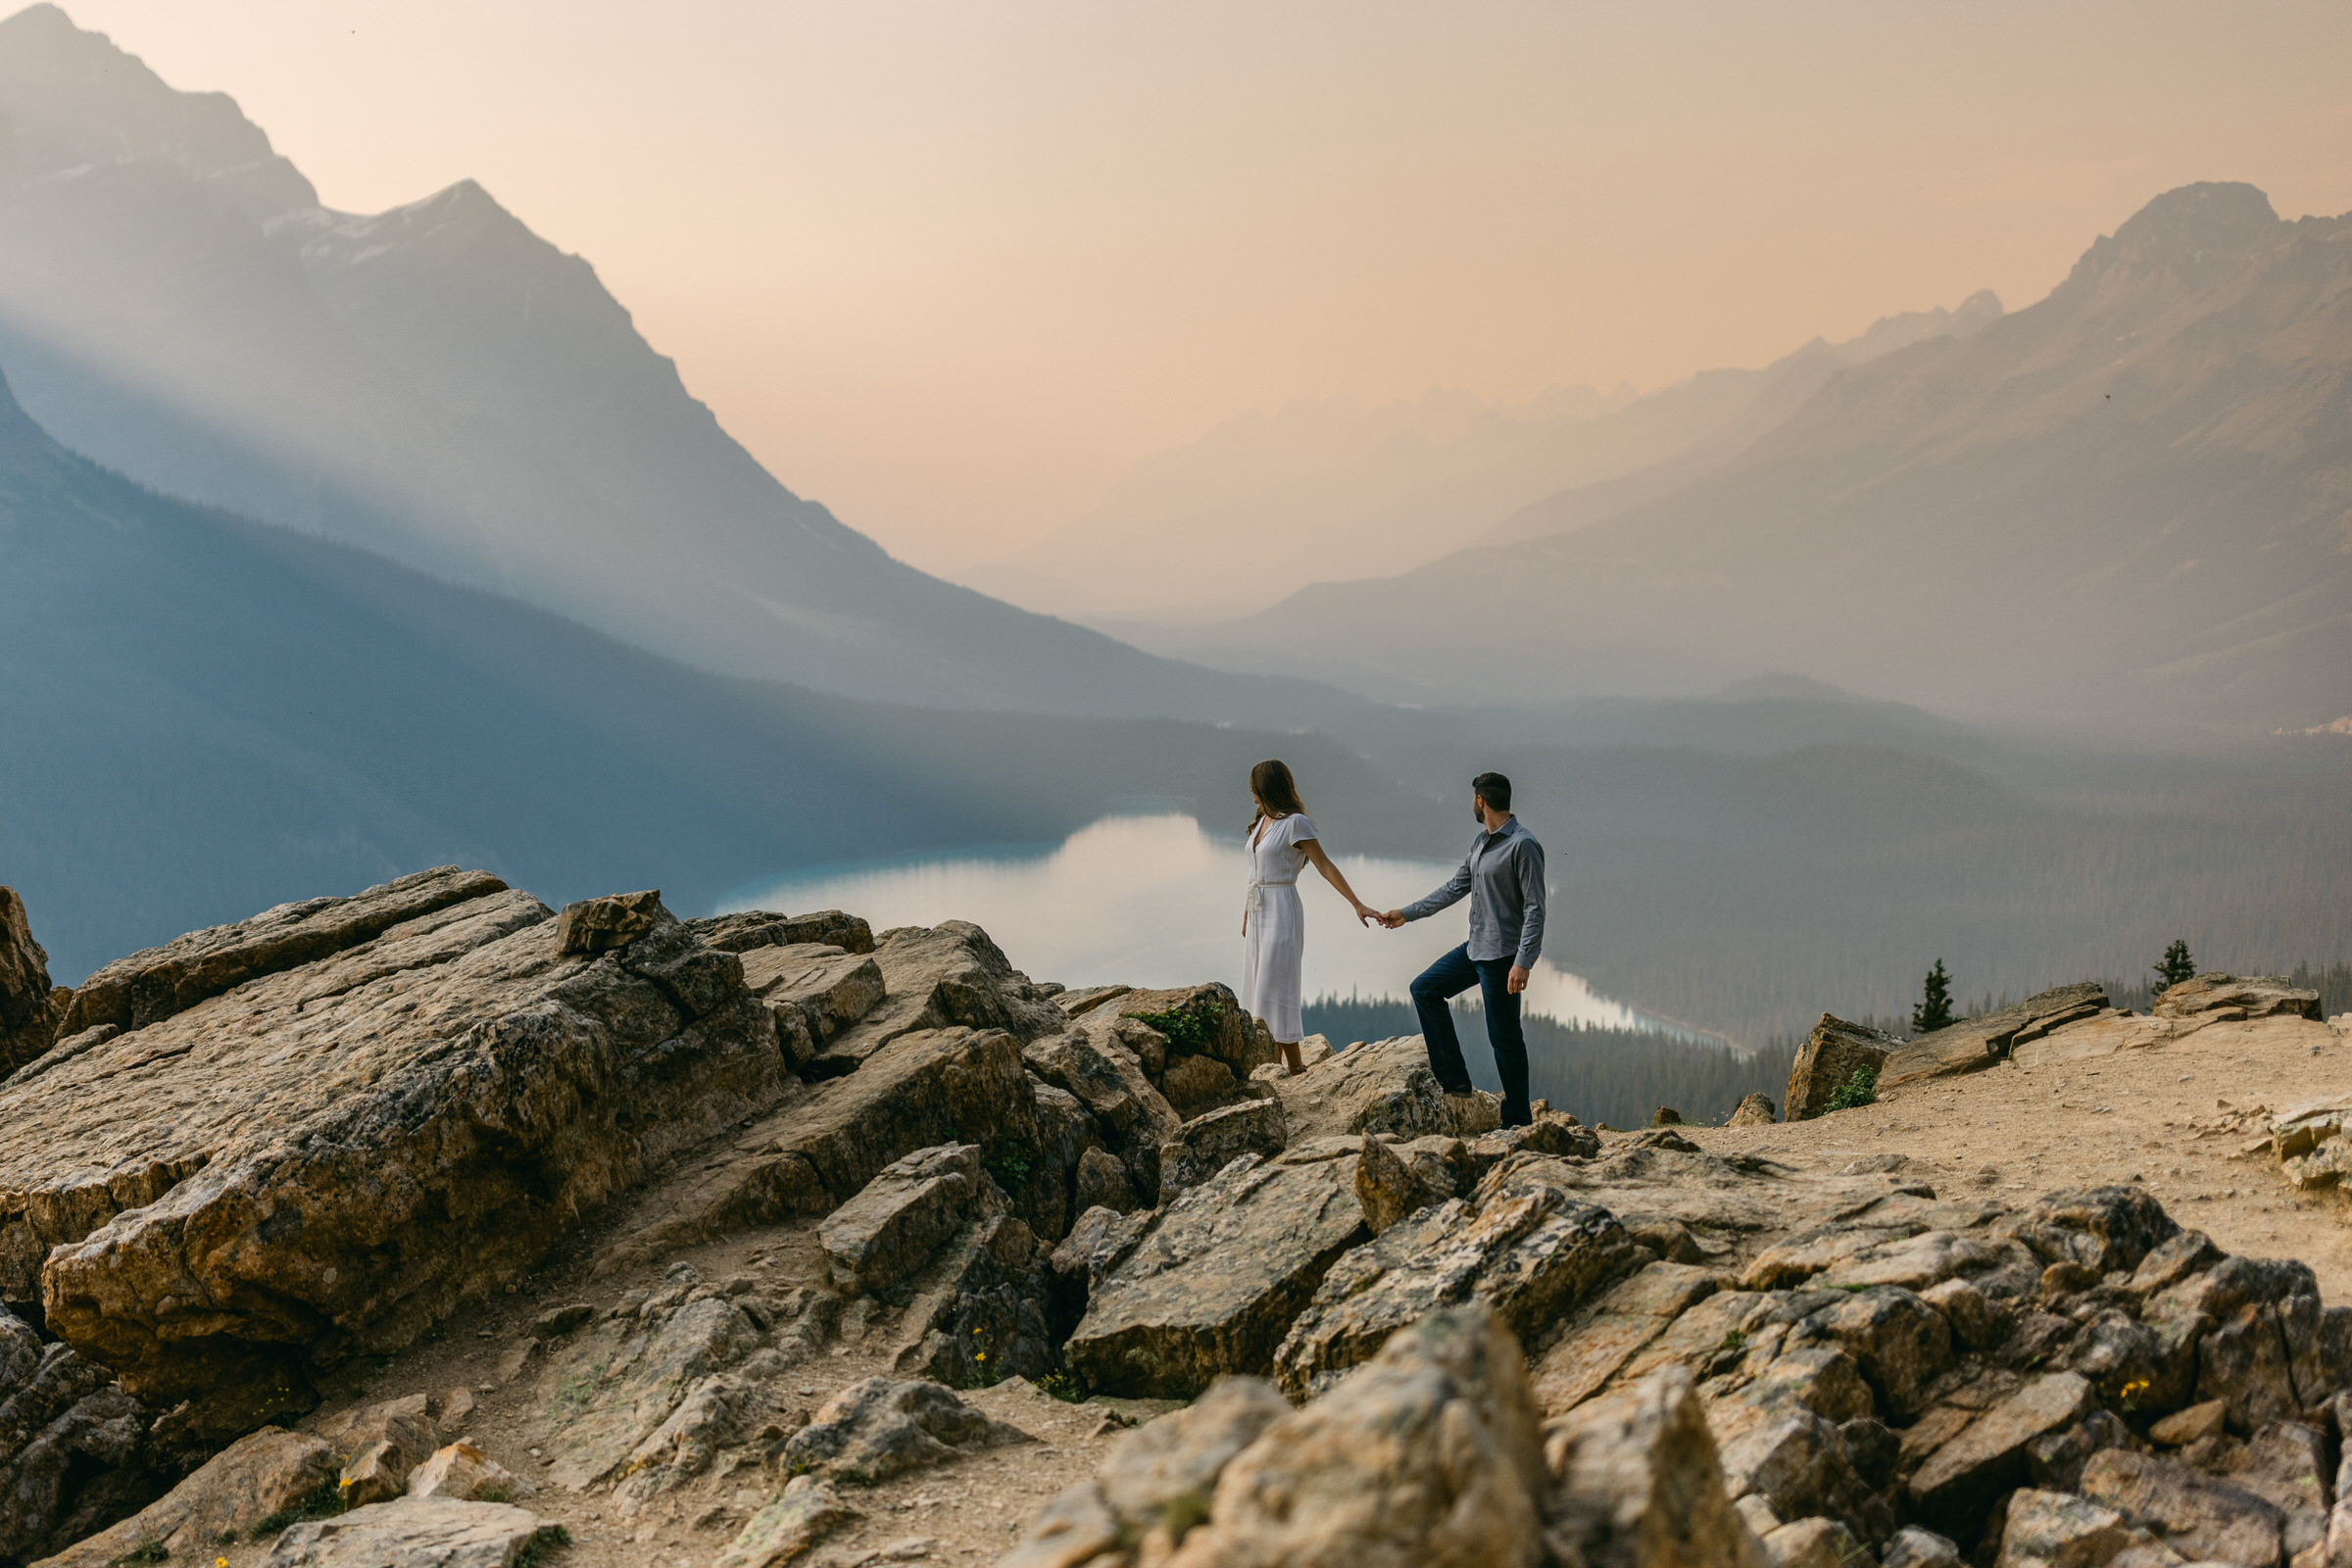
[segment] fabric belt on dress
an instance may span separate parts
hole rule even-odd
[[[1297,886],[1297,877],[1289,879],[1253,879],[1248,887],[1245,904],[1245,922],[1258,914],[1262,907],[1262,889],[1271,886]]]

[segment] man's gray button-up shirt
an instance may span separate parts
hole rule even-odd
[[[1496,832],[1478,831],[1466,858],[1446,885],[1401,909],[1408,921],[1425,918],[1468,897],[1471,901],[1468,956],[1479,962],[1508,957],[1532,970],[1541,953],[1546,901],[1544,854],[1541,845],[1513,816]]]

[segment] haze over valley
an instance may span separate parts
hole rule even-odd
[[[2327,728],[2352,709],[2351,222],[2281,216],[2252,183],[2155,189],[2043,296],[1904,284],[1917,307],[1762,360],[1602,392],[1561,362],[1544,392],[1302,399],[1161,443],[1080,514],[942,578],[907,564],[752,457],[599,276],[468,178],[375,214],[337,211],[231,98],[163,78],[118,42],[42,4],[0,23],[0,373],[6,373],[6,750],[0,846],[63,974],[265,904],[458,860],[562,896],[655,882],[681,907],[915,854],[982,869],[1006,849],[1041,857],[1120,813],[1178,811],[1224,835],[1245,817],[1248,764],[1285,756],[1340,853],[1434,866],[1459,853],[1462,780],[1503,766],[1554,853],[1561,971],[1616,1008],[1754,1048],[1836,1004],[1890,1018],[1939,956],[1976,995],[2021,994],[2060,972],[2129,977],[2173,937],[2237,966],[2324,965],[2352,952],[2345,739]],[[1164,919],[1140,893],[1105,921]]]

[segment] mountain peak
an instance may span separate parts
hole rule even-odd
[[[2110,236],[2100,237],[2082,256],[2067,283],[2093,284],[2110,277],[2143,280],[2169,276],[2190,289],[2209,286],[2278,240],[2282,224],[2265,192],[2245,182],[2200,182],[2173,189],[2152,199]]]
[[[55,4],[35,4],[0,22],[0,108],[15,132],[19,158],[32,174],[82,164],[109,166],[151,159],[174,165],[239,211],[258,218],[316,204],[316,191],[225,93],[179,91],[102,32],[81,29]]]

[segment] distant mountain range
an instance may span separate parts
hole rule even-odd
[[[652,350],[586,262],[545,243],[471,181],[373,218],[333,212],[226,95],[174,91],[136,59],[39,4],[0,23],[0,361],[25,408],[67,446],[158,490],[359,546],[456,581],[515,596],[701,667],[875,698],[1039,710],[1296,722],[1331,703],[1297,683],[1240,680],[1149,657],[1086,629],[1018,611],[907,566],[770,476],[684,388],[671,362]]]
[[[1402,571],[1475,542],[1549,533],[1597,504],[1610,511],[1664,492],[1717,466],[1786,419],[1838,370],[1928,339],[1970,334],[2001,317],[2000,301],[1986,290],[1959,306],[1884,318],[1859,337],[1835,345],[1818,338],[1761,369],[1712,369],[1646,396],[1561,387],[1520,406],[1498,407],[1455,391],[1370,409],[1348,402],[1301,404],[1230,421],[1200,441],[1141,462],[1096,508],[1025,550],[957,573],[958,579],[1016,604],[1124,632],[1127,620],[1223,619],[1264,609],[1313,582]]]
[[[1404,850],[1451,840],[1448,812],[1389,783],[1348,750],[1322,738],[1187,722],[933,710],[876,704],[695,670],[517,603],[443,582],[344,546],[158,496],[61,449],[0,388],[0,877],[23,893],[61,981],[136,948],[288,899],[350,890],[433,863],[481,864],[552,898],[661,885],[676,908],[699,911],[765,872],[977,844],[1053,843],[1135,796],[1187,801],[1208,820],[1242,817],[1249,765],[1278,752],[1317,781],[1318,805],[1367,849]]]
[[[2083,722],[2184,720],[2252,730],[2328,724],[2352,703],[2352,215],[2282,221],[2252,185],[2198,184],[2168,192],[2094,245],[2047,299],[1973,332],[1920,342],[1832,375],[1795,414],[1712,471],[1622,507],[1583,507],[1569,494],[1523,514],[1515,541],[1464,550],[1398,576],[1313,586],[1262,615],[1154,639],[1159,651],[1325,677],[1380,696],[1431,702],[1699,692],[1759,669],[1783,669],[1956,712]]]

